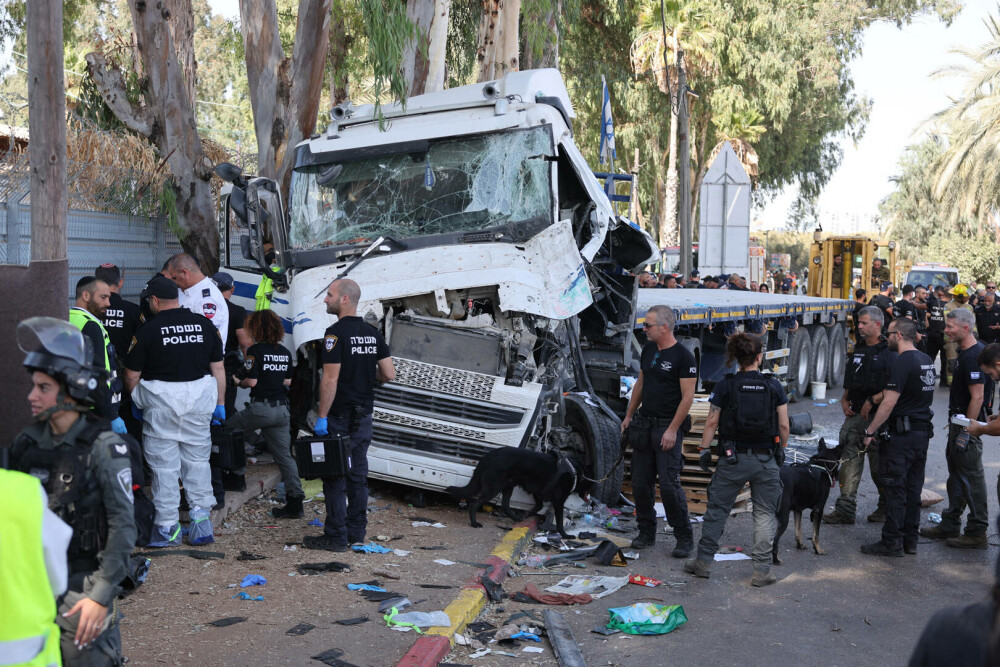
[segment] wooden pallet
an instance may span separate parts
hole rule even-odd
[[[707,509],[707,489],[714,471],[714,463],[709,471],[704,471],[699,464],[699,447],[709,409],[708,401],[695,401],[689,413],[692,423],[691,429],[682,442],[682,454],[685,462],[681,472],[681,484],[686,494],[689,512],[695,514],[704,514]],[[631,448],[624,457],[625,477],[622,490],[627,497],[632,498],[631,471]],[[741,511],[747,508],[750,497],[749,485],[738,495],[733,511]],[[654,488],[656,501],[660,501],[659,488]],[[707,395],[701,394],[695,398],[707,398]]]

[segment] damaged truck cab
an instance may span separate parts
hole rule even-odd
[[[606,502],[617,501],[623,469],[610,473],[618,456],[621,376],[638,374],[638,349],[633,332],[637,290],[631,271],[656,260],[657,250],[649,236],[616,214],[573,140],[573,109],[560,74],[552,69],[512,73],[499,80],[410,98],[406,105],[382,106],[382,121],[371,106],[335,108],[331,127],[297,146],[287,208],[274,181],[258,177],[244,181],[235,168],[219,173],[233,181],[223,239],[223,260],[238,282],[234,300],[247,302],[264,274],[276,282],[272,308],[284,320],[287,346],[296,351],[296,372],[291,391],[293,427],[309,429],[315,420],[322,366],[319,353],[324,331],[333,321],[322,302],[329,283],[347,275],[362,287],[358,314],[382,331],[392,350],[398,378],[377,388],[369,466],[372,477],[429,489],[465,484],[479,458],[494,447],[556,449],[585,461],[596,480],[609,475],[594,492]],[[267,245],[273,244],[274,264],[264,261]]]

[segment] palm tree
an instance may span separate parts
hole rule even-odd
[[[930,122],[942,128],[947,138],[947,146],[934,163],[934,194],[950,214],[950,223],[959,231],[982,233],[991,228],[997,234],[997,216],[1000,205],[1000,22],[991,14],[984,22],[989,34],[988,42],[975,49],[962,48],[952,51],[966,58],[967,62],[938,70],[934,76],[959,76],[965,79],[966,85],[962,96],[945,109],[933,116]],[[974,221],[976,229],[960,229],[966,225],[965,221]]]
[[[666,182],[657,192],[665,199],[661,204],[660,236],[658,240],[661,246],[674,242],[677,231],[678,187],[677,154],[678,119],[677,114],[677,71],[666,68],[666,62],[671,59],[675,64],[678,50],[684,51],[688,80],[693,81],[710,73],[714,63],[713,48],[716,32],[711,24],[711,18],[703,3],[696,0],[644,0],[639,16],[638,33],[631,46],[632,65],[637,75],[653,73],[659,89],[670,96],[670,126]]]

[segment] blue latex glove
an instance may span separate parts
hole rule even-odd
[[[220,424],[224,423],[226,419],[226,415],[225,406],[221,405],[217,405],[214,410],[213,415],[212,424]]]
[[[143,411],[135,406],[135,404],[131,404],[131,411],[134,417],[139,421],[143,421]]]
[[[318,418],[314,427],[314,431],[315,435],[321,436],[325,436],[329,434],[328,427],[328,418]]]
[[[114,433],[119,434],[125,434],[127,431],[124,421],[121,417],[116,417],[111,423],[111,427]]]

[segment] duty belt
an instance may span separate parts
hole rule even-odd
[[[648,427],[653,428],[661,426],[669,426],[673,421],[673,417],[666,418],[660,417],[653,417],[641,415],[635,415],[630,423],[634,423],[637,427]]]
[[[279,407],[288,405],[289,401],[286,399],[251,399],[251,402],[261,404],[267,405],[271,407]]]

